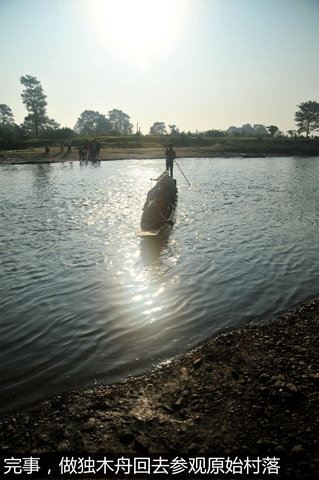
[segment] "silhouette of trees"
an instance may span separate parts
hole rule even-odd
[[[131,134],[133,131],[133,125],[130,121],[130,117],[126,114],[120,110],[116,109],[114,109],[108,112],[108,119],[110,123],[112,126],[112,130],[113,130],[118,133],[125,134]]]
[[[14,116],[11,109],[8,105],[4,104],[0,104],[0,136],[2,139],[9,140],[13,138],[18,132],[18,128],[14,121]]]
[[[163,135],[167,134],[166,126],[164,122],[155,122],[150,128],[150,129],[149,133],[152,135]]]
[[[287,133],[291,138],[296,136],[296,130],[288,130]]]
[[[4,104],[0,104],[0,125],[4,126],[5,125],[13,125],[14,123],[14,116],[11,109],[8,105]]]
[[[53,119],[51,119],[47,118],[45,123],[44,126],[44,130],[49,131],[55,131],[60,129],[60,124]]]
[[[210,137],[216,137],[214,138],[224,137],[226,134],[227,133],[221,130],[211,129],[212,130],[205,131],[204,134],[205,136]]]
[[[179,128],[176,127],[176,125],[168,125],[170,130],[170,134],[171,136],[176,135],[178,135],[180,132]]]
[[[25,88],[21,95],[23,103],[29,113],[25,118],[25,121],[30,122],[34,125],[35,131],[35,135],[38,136],[39,128],[42,124],[46,123],[48,119],[46,115],[46,105],[47,107],[46,95],[44,95],[43,89],[40,82],[36,78],[29,75],[20,77],[20,82]]]
[[[50,134],[59,130],[60,128],[60,124],[46,116],[45,116],[42,124],[38,126],[38,135],[48,134],[49,133]],[[24,121],[19,127],[20,133],[24,136],[31,136],[35,134],[35,128],[33,120],[31,119],[27,116]]]
[[[97,111],[89,110],[84,110],[81,114],[76,123],[74,127],[74,131],[79,134],[86,135],[94,135],[98,136],[101,133],[107,133],[112,130],[112,125],[110,121],[106,118],[104,114],[102,114]]]
[[[227,129],[225,133],[228,135],[238,136],[255,135],[264,135],[268,133],[264,125],[260,124],[255,124],[252,126],[248,123],[239,127],[232,126]]]
[[[310,132],[314,131],[319,129],[319,103],[315,101],[308,101],[302,103],[298,105],[299,111],[295,112],[295,121],[298,128],[298,134],[305,132],[307,138]]]
[[[28,113],[20,127],[15,124],[12,110],[5,104],[0,104],[0,135],[4,138],[9,132],[11,137],[20,133],[26,135],[44,133],[57,133],[60,129],[60,125],[55,120],[48,118],[46,113],[47,101],[41,83],[37,78],[27,74],[19,79],[24,88],[21,96]],[[118,109],[113,109],[108,112],[107,116],[96,111],[86,110],[82,112],[74,127],[74,133],[85,135],[97,135],[111,132],[115,134],[129,135],[133,133],[133,125],[130,121],[130,116]],[[319,129],[319,103],[315,101],[306,101],[297,106],[299,110],[295,112],[295,120],[298,130],[288,130],[287,134],[292,137],[305,133],[308,138],[310,133]],[[268,132],[271,137],[285,136],[276,125],[265,126],[260,124],[251,125],[247,124],[240,127],[231,126],[225,131],[212,129],[200,134],[206,137],[219,137],[229,135],[239,136],[252,135],[264,135]],[[164,122],[154,122],[149,131],[149,135],[167,135],[168,131]],[[168,125],[169,135],[178,137],[183,134],[176,125]],[[188,132],[186,136],[195,135],[200,135],[196,130],[196,134]],[[138,128],[137,135],[142,134]]]
[[[279,130],[279,128],[278,127],[274,125],[269,125],[271,126],[266,127],[268,131],[272,138],[273,137],[274,137]]]

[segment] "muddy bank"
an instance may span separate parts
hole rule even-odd
[[[49,154],[45,154],[42,149],[37,149],[25,151],[5,151],[0,154],[0,164],[53,163],[68,162],[79,161],[79,155],[75,146],[70,153],[62,152],[56,147],[51,149]],[[99,161],[108,161],[132,159],[161,159],[165,160],[165,149],[161,148],[137,148],[133,149],[127,148],[102,148],[99,157]],[[241,153],[235,154],[231,154],[221,151],[216,153],[216,150],[208,148],[185,147],[176,149],[177,157],[182,158],[213,157],[235,157],[241,156]]]
[[[118,385],[105,386],[100,385],[85,391],[72,392],[42,402],[26,413],[2,417],[0,423],[0,451],[2,455],[11,452],[71,452],[141,454],[161,453],[223,456],[234,455],[240,458],[263,456],[279,457],[281,466],[278,478],[319,478],[319,443],[318,438],[319,416],[319,300],[301,304],[298,308],[267,324],[238,331],[218,337],[183,357],[141,377],[130,379]],[[255,474],[253,478],[268,478]]]

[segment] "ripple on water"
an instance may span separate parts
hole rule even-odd
[[[228,327],[237,328],[249,322],[261,322],[319,291],[316,245],[319,231],[318,199],[319,159],[272,158],[244,161],[240,159],[183,159],[181,167],[193,185],[188,186],[178,171],[179,198],[176,222],[169,237],[148,242],[136,237],[146,192],[155,184],[148,179],[156,178],[163,168],[163,160],[104,162],[98,165],[23,165],[3,168],[0,180],[2,229],[0,249],[3,271],[0,284],[0,410],[5,411],[71,388],[79,388],[94,383],[95,379],[112,382],[146,370],[158,362],[185,351]]]

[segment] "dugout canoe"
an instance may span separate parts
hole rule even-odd
[[[178,195],[176,183],[176,180],[169,177],[168,172],[164,172],[157,180],[156,185],[148,192],[146,201],[143,208],[143,212],[140,227],[139,237],[158,237],[167,233],[174,224]],[[165,208],[163,212],[164,214],[161,219],[152,217],[152,212],[156,211],[158,208],[162,211],[161,207],[162,205],[162,200],[165,196],[166,201],[164,205]]]

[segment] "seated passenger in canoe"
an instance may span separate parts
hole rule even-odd
[[[164,213],[161,209],[161,206],[159,205],[157,200],[152,200],[145,203],[141,221],[141,227],[144,231],[155,230],[159,229],[163,224],[168,223],[173,223],[168,219],[170,212],[166,206]],[[169,215],[166,218],[165,214]]]

